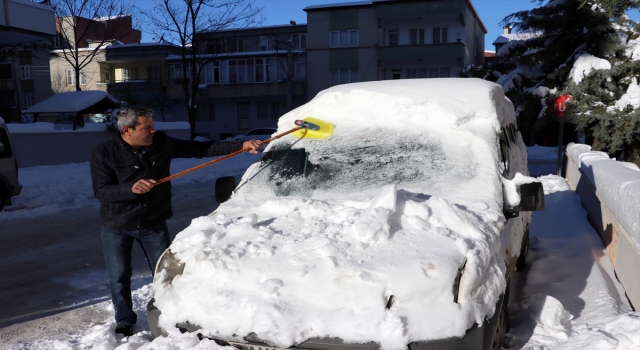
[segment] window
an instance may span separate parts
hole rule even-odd
[[[32,79],[32,73],[31,66],[27,65],[23,65],[25,66],[20,66],[21,74],[21,79],[25,80],[26,79]]]
[[[27,108],[32,106],[33,104],[33,94],[29,94],[31,93],[27,94],[23,94],[22,97],[22,108]]]
[[[357,73],[358,75],[358,70],[330,70],[330,85],[332,86],[342,84],[357,82],[358,80]]]
[[[66,85],[75,85],[75,71],[73,70],[66,70],[65,74],[66,78]]]
[[[392,70],[391,73],[391,78],[394,80],[403,78],[402,77],[402,71],[400,70]]]
[[[261,36],[260,39],[260,51],[273,51],[274,49],[274,37],[272,36]]]
[[[413,28],[411,29],[410,30],[410,44],[413,45],[418,45],[425,44],[425,38],[424,33],[425,35],[425,31],[423,28],[415,29],[417,28]]]
[[[399,30],[389,30],[388,33],[388,45],[391,46],[398,46],[399,42]]]
[[[223,44],[221,39],[209,39],[207,43],[208,49],[208,53],[213,54],[222,53],[223,51]]]
[[[270,117],[271,107],[269,102],[258,102],[258,119],[269,119]]]
[[[353,29],[351,30],[330,31],[330,47],[341,47],[358,46],[358,29]]]
[[[245,42],[243,38],[236,38],[234,39],[229,39],[227,43],[227,52],[245,52]]]
[[[306,49],[306,34],[296,34],[292,35],[292,45],[294,49]]]
[[[139,68],[137,67],[133,67],[131,68],[122,68],[121,72],[122,74],[122,81],[126,81],[139,80]]]
[[[240,130],[244,130],[249,129],[250,124],[249,121],[249,103],[238,103],[238,127]]]
[[[168,75],[169,83],[173,85],[178,85],[182,84],[183,80],[183,78],[182,63],[171,63],[167,65],[168,71]],[[188,69],[187,70],[187,79],[190,73]]]
[[[220,62],[215,61],[213,62],[208,62],[205,66],[201,67],[201,83],[206,84],[214,84],[220,82]]]
[[[102,70],[103,82],[107,83],[111,82],[111,70],[108,68],[103,68]]]
[[[147,81],[156,82],[158,83],[162,81],[161,66],[149,66],[145,69],[147,69]]]
[[[208,120],[215,120],[215,106],[212,102],[207,104],[200,104],[198,110],[197,109],[196,119],[205,121]]]
[[[287,106],[286,101],[278,101],[273,103],[272,104],[272,108],[271,119],[280,119],[278,118],[286,113],[287,113]]]
[[[12,79],[13,77],[12,70],[13,72],[12,65],[10,64],[0,64],[0,79]]]
[[[450,70],[447,66],[447,68],[442,67],[444,68],[435,68],[429,69],[429,77],[432,78],[446,77],[450,77]]]
[[[407,78],[411,79],[416,78],[429,78],[429,70],[427,69],[407,69]]]
[[[448,41],[448,28],[444,27],[434,27],[433,30],[433,43],[436,44],[443,43],[447,43]]]

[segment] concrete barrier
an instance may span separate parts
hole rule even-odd
[[[625,289],[627,297],[636,310],[640,307],[640,213],[640,169],[632,163],[620,162],[610,158],[606,153],[590,151],[590,146],[572,143],[567,146],[564,175],[573,189],[580,195],[582,204],[588,214],[589,221],[599,234],[614,265],[617,277]]]
[[[53,165],[84,162],[90,161],[91,148],[116,136],[114,132],[107,131],[106,124],[88,123],[82,128],[72,129],[72,125],[66,124],[40,123],[30,124],[7,124],[11,137],[19,168],[43,165]],[[185,122],[155,122],[156,130],[161,130],[173,137],[188,140],[190,136],[189,124]]]

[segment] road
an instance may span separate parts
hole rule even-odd
[[[108,300],[108,280],[103,258],[98,206],[66,210],[60,213],[34,218],[0,220],[2,231],[0,238],[0,264],[3,270],[0,286],[0,329],[14,324],[58,314],[64,310],[69,310]],[[213,211],[218,205],[214,198],[214,181],[198,183],[198,188],[190,187],[174,187],[173,205],[174,217],[167,222],[172,237],[190,224],[192,218],[207,215]],[[134,249],[134,288],[150,282],[150,271],[142,250],[135,244]]]

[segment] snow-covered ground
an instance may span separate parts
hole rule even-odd
[[[535,146],[528,148],[531,174],[538,177],[544,184],[546,206],[545,210],[533,213],[529,265],[525,271],[517,274],[512,284],[510,297],[511,329],[507,336],[507,348],[515,349],[640,349],[640,313],[632,311],[614,274],[611,262],[596,232],[588,223],[579,198],[568,186],[564,179],[551,174],[556,174],[557,148]],[[105,301],[38,320],[29,321],[0,329],[0,349],[213,349],[220,346],[209,340],[199,341],[195,334],[172,333],[168,338],[152,339],[146,323],[145,307],[151,296],[150,284],[145,284],[134,291],[134,306],[139,317],[135,335],[127,338],[112,333],[115,327],[110,302]],[[88,163],[45,166],[19,169],[20,183],[26,187],[7,212],[0,212],[0,219],[32,217],[76,206],[97,206],[97,201],[92,197]],[[105,318],[88,322],[85,327],[61,333],[44,332],[45,328],[54,329],[87,309]],[[173,181],[176,186],[192,187],[195,192],[200,182],[220,176],[213,170],[201,170]],[[252,158],[244,155],[225,161],[226,170],[240,171],[248,166]],[[173,162],[172,173],[198,164],[203,161],[178,159]],[[26,334],[22,340],[4,336],[16,333]],[[78,305],[86,300],[77,300]]]

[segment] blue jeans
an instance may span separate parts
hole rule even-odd
[[[135,240],[139,243],[145,254],[153,276],[156,264],[161,255],[169,246],[171,241],[166,223],[163,223],[149,229],[120,229],[103,226],[101,231],[105,261],[110,282],[110,289],[115,312],[116,323],[131,325],[136,324],[137,316],[133,309],[131,290],[132,262],[132,249]]]

